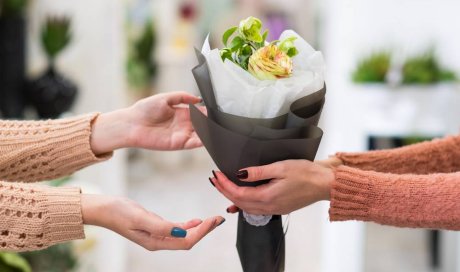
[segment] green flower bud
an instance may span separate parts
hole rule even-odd
[[[290,57],[292,57],[298,54],[298,51],[294,44],[294,41],[298,38],[293,36],[294,37],[289,37],[278,43],[278,46],[280,50],[284,52]]]
[[[239,27],[238,29],[240,34],[246,39],[253,42],[259,43],[263,41],[262,35],[260,34],[262,26],[262,22],[258,19],[254,17],[251,16],[246,19],[241,21],[240,22]]]
[[[286,53],[282,51],[274,44],[270,44],[257,50],[249,59],[248,71],[257,78],[261,80],[272,80],[276,79],[289,77],[292,73],[292,60]]]

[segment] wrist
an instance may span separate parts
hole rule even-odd
[[[99,155],[111,152],[117,149],[129,146],[128,136],[130,123],[128,119],[128,109],[119,110],[101,114],[97,117],[92,125],[91,137],[90,141],[92,150],[96,155]]]
[[[335,172],[334,168],[327,167],[320,164],[316,165],[318,167],[312,176],[309,177],[313,180],[314,180],[319,192],[319,200],[330,200],[330,194],[333,181],[334,183],[335,177]]]
[[[106,221],[104,217],[108,210],[110,210],[113,202],[112,197],[101,195],[85,194],[81,194],[81,206],[82,212],[83,224],[88,225],[92,225],[104,227]]]

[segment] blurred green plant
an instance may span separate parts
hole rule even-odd
[[[0,17],[9,17],[20,16],[23,14],[26,7],[28,3],[28,0],[0,0]]]
[[[70,18],[66,17],[48,17],[42,29],[41,36],[41,40],[43,48],[48,57],[51,62],[53,62],[57,55],[69,44],[71,40],[70,25]]]
[[[52,246],[46,249],[38,251],[34,251],[21,253],[21,256],[25,258],[29,263],[31,267],[33,272],[68,272],[72,271],[76,269],[78,265],[78,260],[76,255],[73,250],[73,246],[71,242]]]
[[[353,73],[352,78],[353,82],[358,83],[381,83],[385,82],[386,76],[390,68],[391,62],[391,54],[386,51],[382,51],[373,53],[366,57],[361,60],[358,64],[355,71]]]
[[[71,180],[71,176],[67,176],[65,177],[59,178],[52,180],[48,181],[48,183],[50,186],[57,187],[61,186],[65,184]]]
[[[402,72],[403,80],[403,84],[431,84],[440,82],[453,81],[457,80],[456,74],[452,71],[442,68],[439,62],[434,53],[434,50],[430,50],[426,52],[412,57],[407,59],[403,66]]]
[[[32,270],[29,264],[26,259],[17,253],[5,252],[0,252],[0,271],[3,272],[32,272]]]
[[[157,72],[157,65],[154,59],[154,53],[156,42],[156,37],[154,27],[152,21],[147,21],[143,27],[141,34],[130,42],[128,46],[128,57],[126,65],[127,79],[129,85],[134,89],[141,90],[143,91],[149,87],[153,78],[154,78]]]

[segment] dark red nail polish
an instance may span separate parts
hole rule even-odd
[[[212,170],[212,172],[215,178],[218,179],[214,170]]]
[[[213,187],[215,187],[215,185],[212,181],[210,177],[209,180]]]
[[[223,224],[226,220],[224,217],[223,220],[216,226],[219,226]]]
[[[230,209],[228,207],[226,210],[227,213],[230,213]]]
[[[248,178],[248,171],[246,170],[241,170],[237,172],[236,176],[240,179],[244,179]]]

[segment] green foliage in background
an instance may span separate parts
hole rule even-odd
[[[457,78],[454,72],[442,68],[437,59],[432,49],[427,52],[407,59],[403,66],[402,72],[403,74],[403,84],[431,84],[446,81],[455,81]]]
[[[49,185],[54,187],[58,187],[63,185],[71,180],[71,176],[67,176],[67,177],[58,178],[53,180],[50,180],[48,183]]]
[[[66,17],[48,17],[42,29],[41,35],[41,39],[42,45],[49,59],[53,61],[58,54],[69,44],[71,40],[70,25],[70,18]]]
[[[353,73],[352,78],[353,82],[358,83],[381,83],[385,82],[386,76],[390,68],[391,62],[391,53],[384,51],[374,53],[362,59],[358,64],[357,68]]]
[[[127,76],[128,84],[135,89],[143,90],[149,87],[153,78],[154,78],[157,72],[157,66],[154,60],[154,52],[156,41],[156,37],[153,24],[151,21],[146,22],[140,35],[131,42],[128,46],[128,57],[126,65]]]
[[[46,249],[38,251],[26,252],[20,254],[28,261],[34,272],[68,272],[72,271],[77,268],[78,263],[78,259],[73,251],[72,243],[65,243],[52,246]]]
[[[4,252],[0,252],[0,271],[3,272],[32,272],[32,270],[26,259],[16,253]]]
[[[26,7],[28,3],[28,0],[0,0],[0,17],[9,17],[20,16],[23,14]]]

